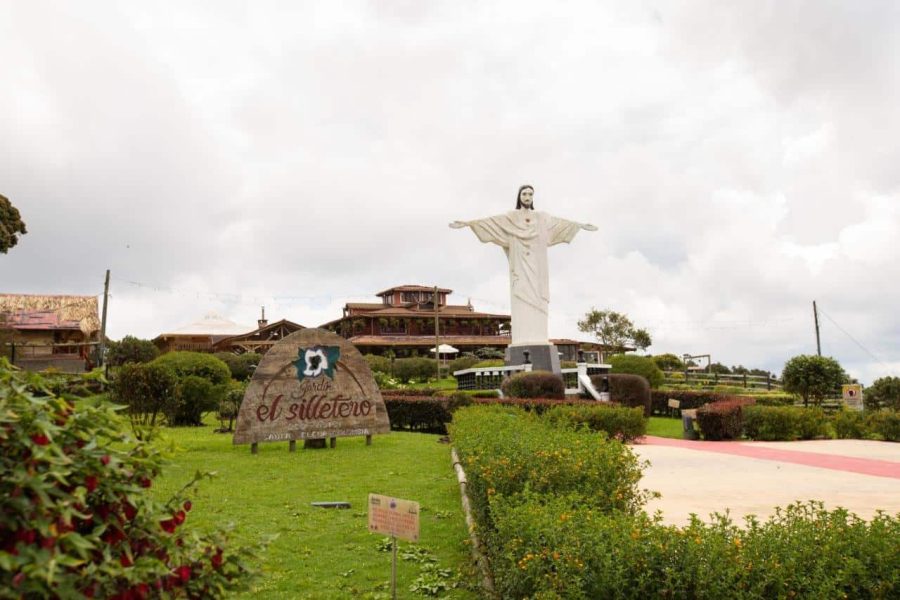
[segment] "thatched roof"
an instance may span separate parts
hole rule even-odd
[[[61,321],[77,321],[80,329],[85,335],[89,336],[100,329],[100,321],[98,313],[98,301],[96,296],[7,294],[0,293],[0,313],[7,313],[11,315],[19,315],[25,313],[50,311],[56,314]]]

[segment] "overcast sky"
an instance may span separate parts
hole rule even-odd
[[[652,353],[711,354],[714,361],[779,370],[792,355],[815,353],[812,300],[821,307],[822,349],[863,382],[900,372],[900,3],[886,1],[578,2],[375,1],[371,2],[0,2],[0,191],[19,208],[30,232],[0,262],[0,292],[101,294],[105,268],[112,269],[109,335],[148,337],[178,328],[214,310],[239,323],[254,324],[262,304],[271,320],[287,318],[311,327],[338,317],[345,301],[373,301],[377,291],[405,282],[450,287],[456,304],[471,300],[479,311],[509,311],[508,272],[503,251],[446,224],[511,210],[519,184],[534,184],[536,209],[600,227],[596,233],[581,231],[571,245],[551,247],[551,337],[580,337],[575,322],[592,307],[622,311],[653,335]]]

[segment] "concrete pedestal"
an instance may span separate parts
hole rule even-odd
[[[525,359],[524,352],[529,351],[529,358],[534,370],[549,371],[558,375],[561,374],[561,370],[558,351],[555,345],[551,344],[543,344],[541,345],[532,345],[508,346],[505,352],[505,364],[508,366],[525,364]]]

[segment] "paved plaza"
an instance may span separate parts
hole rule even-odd
[[[641,483],[642,487],[660,492],[661,497],[648,503],[648,512],[662,511],[666,523],[684,525],[692,512],[706,520],[710,513],[728,511],[737,522],[750,513],[763,518],[773,515],[775,506],[784,506],[798,500],[822,500],[828,508],[843,507],[864,518],[870,518],[879,509],[893,514],[900,513],[900,444],[861,440],[821,440],[794,442],[713,442],[680,440],[648,436],[632,446],[637,455],[651,462]]]

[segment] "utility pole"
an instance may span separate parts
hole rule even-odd
[[[817,351],[817,355],[821,356],[820,334],[818,316],[816,301],[814,299],[813,304],[814,318],[816,338]]]
[[[104,290],[102,312],[98,360],[98,366],[103,366],[104,362],[107,316],[108,295],[110,275],[110,270],[107,268],[105,276]]]
[[[436,362],[437,378],[440,379],[441,372],[440,369],[440,354],[439,349],[440,345],[439,338],[439,304],[438,287],[435,285],[433,298],[434,306],[434,317],[435,339],[435,352]]]

